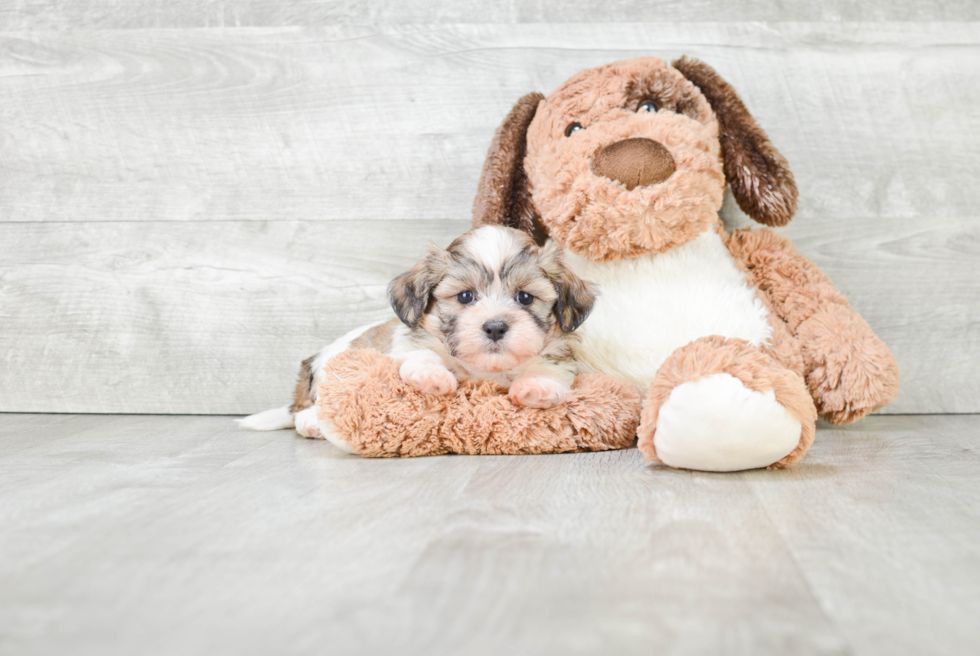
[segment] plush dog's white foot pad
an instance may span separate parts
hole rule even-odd
[[[709,471],[735,471],[765,467],[787,456],[799,444],[802,427],[775,398],[774,391],[762,393],[747,388],[736,378],[726,373],[717,373],[695,381],[681,384],[672,390],[668,399],[659,410],[654,441],[658,458],[671,467]]]
[[[296,431],[304,437],[315,439],[322,439],[326,440],[341,450],[347,453],[353,453],[352,448],[343,440],[338,437],[332,429],[328,422],[320,421],[317,415],[317,408],[314,406],[298,412],[295,416],[295,423]]]

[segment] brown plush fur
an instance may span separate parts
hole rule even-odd
[[[673,66],[698,87],[709,102],[719,123],[725,174],[737,202],[744,212],[757,221],[770,226],[782,226],[788,223],[795,213],[797,202],[797,190],[794,178],[785,159],[772,145],[764,131],[758,126],[733,88],[710,67],[695,59],[683,57],[673,62]]]
[[[526,150],[526,132],[540,102],[545,97],[539,93],[531,93],[521,98],[497,130],[484,164],[473,209],[474,226],[487,225],[503,225],[525,231],[529,234],[533,233],[536,214],[529,195],[527,182],[522,164]]]
[[[745,387],[760,392],[774,391],[776,399],[802,427],[799,445],[789,454],[769,467],[776,468],[787,466],[800,460],[813,442],[817,412],[804,381],[798,374],[780,365],[766,354],[743,340],[712,336],[698,339],[675,351],[662,365],[644,403],[638,435],[638,446],[649,459],[658,460],[654,440],[658,415],[660,409],[678,385],[718,373],[726,373],[740,380]]]
[[[853,310],[846,299],[811,261],[799,254],[789,240],[768,230],[735,231],[728,242],[728,247],[736,261],[745,268],[752,284],[764,295],[771,312],[780,319],[795,342],[792,346],[799,350],[805,379],[821,416],[835,424],[850,423],[894,401],[898,391],[900,378],[898,363],[888,348],[873,332],[865,320]],[[773,333],[774,348],[778,347],[777,337],[787,338]]]
[[[761,347],[761,350],[782,366],[796,373],[801,377],[805,377],[805,367],[802,355],[802,348],[796,335],[792,333],[786,323],[775,310],[771,301],[765,292],[757,286],[755,280],[738,254],[732,252],[731,237],[720,220],[714,228],[733,257],[734,263],[745,275],[748,286],[755,289],[756,296],[766,308],[768,313],[768,321],[771,331],[770,343]]]
[[[318,391],[318,418],[335,434],[345,441],[357,454],[373,457],[416,456],[448,454],[522,454],[604,450],[626,448],[633,443],[639,418],[639,396],[630,384],[607,376],[582,375],[577,378],[566,404],[545,410],[516,406],[508,398],[504,390],[491,381],[462,381],[455,393],[440,396],[422,394],[400,379],[398,363],[386,355],[368,349],[344,352],[329,362]]]
[[[592,69],[574,76],[540,104],[527,132],[527,155],[524,162],[533,202],[549,235],[566,248],[592,261],[608,261],[655,252],[665,252],[692,239],[716,221],[725,190],[717,123],[707,103],[691,82],[657,58],[643,58]],[[602,152],[620,142],[639,137],[657,142],[668,148],[676,170],[667,183],[631,188],[619,181],[594,173],[592,166]],[[663,111],[652,113],[636,110],[642,99],[653,99]],[[580,124],[582,129],[565,136],[570,124]]]

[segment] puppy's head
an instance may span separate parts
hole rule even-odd
[[[477,369],[488,372],[500,372],[514,369],[540,353],[550,341],[575,330],[587,317],[595,301],[595,292],[591,284],[580,279],[563,265],[560,247],[553,241],[539,248],[527,234],[510,228],[487,226],[470,231],[458,238],[445,250],[433,246],[414,268],[394,280],[388,287],[391,304],[399,318],[412,329],[420,328],[438,337],[454,357]]]
[[[522,98],[497,132],[485,165],[474,209],[475,225],[501,223],[531,232],[536,222],[562,246],[595,262],[666,251],[689,241],[716,223],[727,179],[740,206],[755,220],[768,225],[785,225],[795,211],[796,187],[786,162],[755,123],[732,88],[707,65],[683,57],[671,66],[653,57],[611,64],[578,73],[546,98],[536,93]]]

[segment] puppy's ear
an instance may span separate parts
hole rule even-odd
[[[672,62],[673,67],[699,88],[711,106],[719,122],[722,154],[725,174],[737,202],[743,211],[757,222],[770,226],[783,226],[790,221],[796,210],[798,193],[794,178],[786,160],[771,143],[764,131],[759,127],[733,88],[707,64],[686,56]]]
[[[598,292],[594,284],[581,279],[564,264],[561,247],[553,240],[549,240],[541,250],[540,255],[542,266],[555,286],[558,296],[553,311],[563,332],[568,333],[573,332],[584,322],[591,312]]]
[[[474,202],[472,223],[476,227],[487,225],[503,225],[521,230],[533,236],[541,224],[535,225],[539,216],[532,203],[523,164],[526,152],[526,136],[528,128],[544,95],[535,92],[526,95],[520,99],[496,131],[485,161]]]
[[[449,253],[431,243],[428,251],[411,270],[395,278],[388,286],[388,294],[391,305],[399,319],[412,329],[417,328],[431,301],[431,293],[444,275],[449,262]]]

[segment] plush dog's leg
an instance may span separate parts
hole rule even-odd
[[[768,230],[735,231],[727,244],[731,253],[745,268],[757,287],[765,293],[774,312],[782,319],[801,345],[806,382],[821,417],[836,424],[850,423],[892,402],[898,393],[899,368],[893,354],[826,276],[811,261],[799,254],[788,240]]]
[[[416,350],[392,356],[402,361],[399,372],[402,379],[419,391],[423,393],[438,395],[447,394],[457,389],[458,383],[457,379],[446,367],[441,357],[431,350]]]
[[[734,471],[757,468],[786,466],[801,459],[812,443],[815,430],[816,411],[804,381],[798,374],[781,366],[765,353],[742,340],[711,336],[696,340],[675,351],[662,365],[649,391],[642,411],[638,446],[647,457],[678,468],[712,471]]]
[[[326,440],[341,450],[347,453],[353,453],[353,449],[333,431],[323,422],[318,419],[316,405],[299,412],[295,415],[295,426],[298,433],[304,437],[316,439]]]

